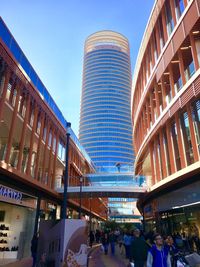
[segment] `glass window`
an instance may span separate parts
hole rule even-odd
[[[165,6],[166,19],[167,27],[168,36],[170,36],[174,28],[174,23],[171,12],[170,4],[168,0],[167,0]]]
[[[15,57],[15,59],[19,62],[20,62],[21,52],[21,51],[18,45],[14,40],[15,39],[12,39],[11,46],[11,48],[10,49]]]
[[[28,76],[30,73],[30,64],[24,54],[22,52],[22,54],[21,58],[20,63],[22,67]]]
[[[0,20],[0,36],[4,42],[8,47],[10,47],[11,39],[12,38],[10,33],[9,32],[7,28],[3,22],[4,21]]]
[[[179,150],[178,143],[177,128],[175,122],[174,122],[171,127],[171,131],[173,144],[175,159],[175,160],[177,171],[181,169],[180,153]]]
[[[179,20],[179,19],[181,16],[185,8],[184,1],[185,0],[175,0],[175,7],[177,20]]]
[[[189,165],[193,163],[194,161],[193,150],[191,140],[190,130],[189,125],[189,121],[187,112],[185,112],[180,116],[182,132],[183,134],[183,138],[185,149],[187,164]]]
[[[192,116],[194,124],[195,131],[197,143],[199,151],[200,153],[200,100],[198,100],[194,102],[192,106]]]

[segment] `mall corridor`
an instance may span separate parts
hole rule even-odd
[[[109,251],[108,255],[105,255],[101,249],[101,247],[99,247],[93,250],[89,259],[89,262],[88,267],[123,267],[127,267],[129,261],[125,259],[124,253],[123,255],[120,255],[118,245],[116,245],[116,252],[115,256],[112,256],[110,250]]]

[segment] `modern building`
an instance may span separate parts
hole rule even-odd
[[[67,122],[51,96],[1,18],[0,19],[0,233],[1,237],[0,248],[0,265],[5,261],[26,257],[30,255],[30,244],[33,233],[37,231],[38,223],[38,219],[60,219],[60,211],[63,204],[63,195],[58,193],[57,189],[63,186],[64,180],[64,174],[66,166],[65,159],[67,139],[66,135],[67,129]],[[75,185],[80,185],[80,181],[79,177],[83,177],[83,173],[95,172],[94,166],[91,160],[80,144],[72,129],[70,131],[68,166],[68,186]],[[82,199],[82,214],[95,217],[101,220],[105,220],[107,213],[107,209],[102,200],[98,198],[92,199]],[[68,199],[68,218],[77,218],[79,207],[79,198],[77,199]],[[89,183],[86,178],[82,182],[84,185]]]
[[[131,89],[131,78],[130,55],[128,40],[122,35],[116,32],[110,31],[99,31],[89,36],[85,43],[84,56],[83,77],[80,122],[79,137],[80,141],[90,156],[96,166],[98,172],[118,172],[133,171],[134,154],[133,153],[132,136],[131,113],[130,109]]]
[[[136,174],[150,175],[152,178],[150,191],[139,201],[138,205],[144,216],[146,230],[156,229],[165,233],[184,232],[190,236],[200,233],[200,192],[199,188],[200,160],[200,67],[200,0],[156,0],[145,31],[139,52],[133,80],[132,103],[132,117],[134,124],[133,130],[135,151],[136,155],[135,162],[135,170]]]

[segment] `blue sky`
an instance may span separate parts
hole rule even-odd
[[[84,42],[87,36],[97,31],[106,29],[117,31],[123,34],[128,38],[130,43],[132,68],[133,69],[144,30],[154,2],[154,0],[56,0],[28,0],[1,0],[1,9],[0,14],[15,38],[34,68],[63,113],[67,120],[71,122],[73,130],[78,134],[80,108],[82,73]]]

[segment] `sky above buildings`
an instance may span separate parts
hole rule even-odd
[[[67,120],[71,122],[75,133],[78,134],[81,96],[82,74],[84,43],[88,35],[100,30],[113,30],[123,34],[129,39],[131,52],[131,62],[133,71],[140,44],[151,10],[153,6],[154,0],[56,0],[36,0],[32,1],[22,0],[0,0],[1,5],[0,14],[18,43],[41,79],[56,102]]]

